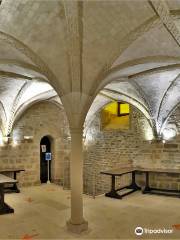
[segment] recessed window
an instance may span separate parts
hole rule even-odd
[[[118,112],[117,113],[119,117],[122,116],[124,116],[129,115],[130,109],[129,108],[129,104],[127,103],[117,102]]]
[[[128,130],[129,128],[129,123],[130,107],[128,103],[120,102],[115,102],[115,101],[106,105],[101,111],[101,128],[104,129],[115,129]]]

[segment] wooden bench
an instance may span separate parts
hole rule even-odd
[[[4,214],[13,213],[14,213],[14,209],[12,208],[4,202],[4,190],[5,184],[13,184],[17,183],[17,180],[13,179],[2,174],[0,174],[0,215]]]
[[[17,173],[20,173],[22,171],[26,171],[23,169],[12,169],[14,168],[10,169],[10,168],[8,169],[0,169],[0,174],[3,173],[1,174],[13,173],[13,176],[14,180],[17,180]],[[17,182],[16,182],[14,183],[12,184],[14,185],[10,184],[11,185],[13,186],[6,186],[5,185],[4,191],[7,193],[11,193],[16,192],[14,193],[19,193],[20,191],[17,186]]]
[[[179,190],[171,189],[166,189],[154,188],[150,187],[149,178],[149,174],[152,173],[156,173],[161,174],[165,173],[172,174],[180,174],[180,170],[172,169],[162,169],[142,168],[135,168],[131,167],[133,168],[126,168],[118,169],[103,171],[99,172],[102,174],[109,175],[111,176],[111,188],[110,192],[106,193],[105,196],[113,198],[121,199],[125,196],[130,194],[140,189],[141,189],[136,183],[136,174],[139,173],[144,173],[145,175],[145,186],[142,190],[143,195],[144,194],[148,193],[153,194],[163,195],[170,196],[180,197],[180,192]],[[115,188],[115,184],[116,176],[121,176],[125,174],[129,174],[130,172],[131,176],[132,179],[130,185],[117,189]],[[123,194],[121,194],[117,193],[124,189],[131,189],[130,191]]]

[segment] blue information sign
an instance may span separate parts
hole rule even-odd
[[[45,154],[45,160],[50,161],[51,159],[51,154],[52,153],[48,152],[46,153]]]

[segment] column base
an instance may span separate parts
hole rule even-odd
[[[88,230],[88,222],[84,220],[81,224],[73,224],[70,219],[68,222],[67,220],[66,226],[67,224],[67,229],[72,232],[75,233],[79,234],[84,231]]]

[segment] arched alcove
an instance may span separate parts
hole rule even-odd
[[[48,183],[46,182],[51,181],[51,160],[47,160],[52,158],[51,157],[51,155],[48,159],[46,154],[51,153],[51,141],[49,137],[50,136],[45,136],[41,138],[40,145],[40,179],[41,183]]]

